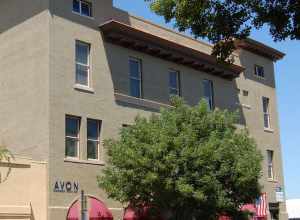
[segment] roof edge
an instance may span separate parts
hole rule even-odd
[[[236,47],[242,49],[248,50],[249,51],[267,58],[270,59],[275,62],[279,60],[283,59],[286,54],[282,52],[264,44],[253,39],[249,38],[241,40],[236,40],[235,43]]]

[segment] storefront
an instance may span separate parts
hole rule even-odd
[[[35,161],[28,158],[16,157],[9,162],[5,161],[0,161],[0,219],[9,220],[21,219],[24,220],[42,220],[46,219],[47,207],[47,173],[46,169],[47,165],[45,162]]]

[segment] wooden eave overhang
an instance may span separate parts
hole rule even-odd
[[[270,59],[275,62],[282,59],[285,55],[285,54],[277,50],[259,42],[249,38],[247,39],[241,40],[237,40],[235,43],[236,47],[239,48],[244,49],[249,51],[267,58]]]
[[[137,28],[128,25],[114,20],[109,20],[99,26],[106,41],[128,48],[132,49],[157,57],[182,65],[184,65],[222,78],[231,79],[238,77],[240,73],[244,70],[244,68],[236,65],[227,65],[218,63],[215,57],[173,41],[171,41]]]

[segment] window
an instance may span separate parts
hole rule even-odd
[[[170,96],[174,95],[178,95],[179,97],[180,93],[180,78],[179,73],[178,71],[170,70],[169,73],[169,94]]]
[[[214,109],[214,101],[213,82],[210,80],[203,80],[204,97],[204,98],[207,102],[209,109],[212,110]]]
[[[87,158],[93,160],[99,160],[100,148],[100,140],[101,124],[102,124],[100,120],[87,119]]]
[[[89,87],[89,83],[90,65],[89,61],[90,51],[90,45],[86,43],[80,41],[76,41],[76,84],[78,84]]]
[[[142,96],[142,77],[141,66],[141,62],[139,59],[131,58],[130,57],[129,64],[129,68],[130,74],[129,72],[130,82],[130,95],[137,98],[141,98]]]
[[[267,155],[268,171],[268,178],[273,180],[274,179],[273,166],[273,156],[274,152],[270,150],[267,150]]]
[[[73,0],[73,12],[79,13],[81,15],[85,16],[92,17],[92,3],[87,1],[77,0]]]
[[[270,120],[269,105],[269,98],[264,97],[262,98],[263,102],[263,106],[264,122],[264,128],[270,128]]]
[[[255,65],[255,75],[259,77],[264,78],[265,76],[264,71],[264,67],[257,65]]]
[[[65,142],[65,156],[68,157],[74,158],[78,158],[79,154],[79,146],[80,122],[80,118],[78,117],[70,116],[66,116],[65,125],[65,136],[66,134]]]

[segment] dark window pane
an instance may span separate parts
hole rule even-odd
[[[177,90],[178,86],[178,73],[176,72],[170,72],[169,75],[169,87],[174,88],[176,88]]]
[[[264,97],[263,100],[263,111],[264,113],[268,113],[269,101],[269,99]]]
[[[178,90],[176,89],[170,88],[169,90],[169,94],[172,95],[179,95],[178,92]]]
[[[204,94],[204,98],[207,102],[209,109],[211,109],[211,111],[214,107],[213,92],[213,85],[212,81],[208,80],[204,80],[203,83]]]
[[[141,89],[140,86],[140,80],[132,79],[130,79],[130,95],[134,97],[140,98],[141,97],[140,90]]]
[[[76,62],[80,62],[79,63],[88,65],[89,49],[89,45],[87,44],[82,43],[78,42],[76,42]]]
[[[140,63],[138,61],[134,60],[130,59],[132,60],[129,60],[130,70],[130,77],[132,77],[140,79]]]
[[[79,64],[76,64],[76,83],[79,84],[83,85],[88,86],[88,68],[89,67],[85,66]]]
[[[268,168],[268,178],[273,178],[273,173],[272,168],[270,165]]]
[[[260,77],[264,78],[264,67],[260,66],[255,66],[255,74]]]
[[[73,0],[73,11],[79,13],[80,13],[80,5],[79,0]]]
[[[92,11],[91,7],[91,3],[86,2],[82,2],[81,5],[81,14],[87,16],[92,16],[91,9]]]
[[[74,117],[75,118],[71,117],[67,117],[66,120],[66,136],[77,137],[78,137],[79,127],[79,119]]]
[[[65,155],[68,157],[77,157],[78,155],[77,148],[78,144],[78,140],[70,138],[66,138],[66,142]]]
[[[99,139],[100,127],[100,122],[98,120],[94,120],[88,119],[87,122],[87,138],[90,139],[97,140]]]
[[[98,142],[96,141],[88,141],[87,144],[87,155],[88,159],[98,159]]]
[[[264,116],[264,126],[265,128],[269,128],[269,116],[270,115],[266,114]]]

